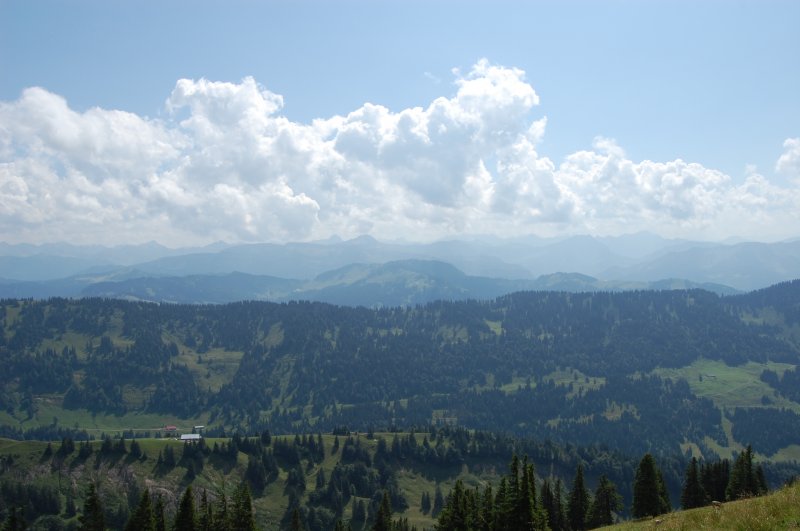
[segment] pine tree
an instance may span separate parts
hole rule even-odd
[[[433,505],[432,510],[432,516],[436,517],[442,509],[444,505],[444,500],[442,492],[438,483],[436,486]]]
[[[133,457],[137,459],[138,459],[142,456],[142,452],[141,447],[136,439],[134,438],[131,442],[129,454]]]
[[[512,519],[514,527],[518,529],[541,529],[545,527],[546,517],[537,501],[534,470],[533,465],[528,463],[528,457],[525,456],[521,467],[519,484],[519,488],[515,502],[514,515]]]
[[[459,478],[456,482],[453,489],[448,496],[445,505],[439,515],[436,529],[442,531],[468,529],[469,514],[467,496],[462,482]]]
[[[501,530],[510,529],[510,510],[511,510],[509,490],[507,478],[503,476],[498,487],[498,491],[495,497],[494,504],[494,518],[492,524],[493,529]]]
[[[125,531],[155,531],[155,520],[149,491],[146,487],[140,498],[139,504],[125,527]]]
[[[154,513],[155,527],[155,531],[166,531],[165,508],[163,498],[159,495],[157,498]]]
[[[487,485],[484,492],[481,504],[481,510],[478,525],[478,531],[491,531],[494,518],[494,500],[491,485]]]
[[[87,493],[83,508],[83,513],[79,519],[80,525],[79,530],[84,531],[105,531],[105,524],[103,508],[94,484],[90,484]]]
[[[301,517],[299,511],[297,507],[295,507],[292,512],[291,524],[290,531],[304,531],[305,528],[302,522]]]
[[[659,515],[669,511],[670,507],[665,485],[660,471],[657,467],[654,458],[648,452],[642,459],[637,469],[634,484],[632,515],[636,518]]]
[[[217,531],[226,531],[231,529],[230,524],[227,497],[223,489],[220,495],[217,505],[217,510],[213,514],[213,520],[214,524],[213,528]]]
[[[714,463],[701,465],[701,479],[703,487],[710,501],[726,501],[726,490],[729,482],[730,474],[730,462],[726,459]]]
[[[213,511],[210,503],[209,503],[206,490],[204,489],[201,496],[200,505],[198,511],[198,525],[199,531],[214,531],[213,522]]]
[[[249,488],[246,483],[242,483],[235,491],[233,497],[233,503],[231,513],[231,528],[240,531],[255,531],[256,527],[252,507],[252,498]]]
[[[549,479],[545,478],[542,485],[541,492],[541,500],[542,506],[547,515],[548,527],[552,530],[556,529],[555,516],[556,518],[555,507],[555,499]]]
[[[622,509],[622,497],[617,493],[615,485],[604,475],[602,475],[595,492],[594,498],[590,506],[587,521],[587,525],[590,529],[613,524],[614,518],[613,513]]]
[[[191,485],[188,485],[181,499],[172,529],[174,531],[194,531],[196,525],[193,493]]]
[[[380,505],[373,525],[371,529],[373,531],[392,531],[392,524],[391,517],[392,511],[387,491],[384,491]]]
[[[763,473],[763,469],[759,466],[753,467],[753,453],[752,448],[749,444],[746,449],[737,458],[733,466],[726,492],[727,499],[731,500],[764,494],[768,491]]]
[[[657,469],[657,476],[659,497],[661,505],[661,514],[669,513],[672,509],[671,503],[665,481],[664,481],[662,473],[660,469]]]
[[[365,522],[366,518],[366,508],[363,500],[354,500],[352,508],[352,521],[361,523]]]
[[[315,490],[320,491],[324,488],[326,481],[323,467],[320,467],[316,476],[315,486]]]
[[[563,487],[560,478],[556,478],[554,489],[553,491],[556,514],[556,524],[552,531],[567,529],[567,522],[564,503]]]
[[[700,480],[697,459],[693,457],[687,469],[684,483],[681,495],[681,507],[685,510],[705,506],[707,497],[705,490]]]
[[[423,491],[421,498],[420,506],[420,510],[422,514],[427,514],[431,509],[431,503],[430,496],[428,491]]]
[[[567,509],[567,517],[570,528],[576,531],[586,529],[586,517],[589,506],[589,495],[584,483],[583,469],[580,463],[577,468],[575,477],[572,488],[569,495]]]

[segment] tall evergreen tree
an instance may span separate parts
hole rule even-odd
[[[547,516],[548,527],[552,530],[558,531],[556,527],[556,522],[555,501],[552,487],[548,478],[545,478],[542,485],[541,492],[541,500],[542,506]]]
[[[685,510],[704,506],[707,502],[707,496],[700,479],[697,460],[694,456],[687,468],[683,487],[681,495],[681,507]]]
[[[636,472],[634,483],[632,514],[635,518],[640,518],[662,514],[670,510],[669,503],[663,478],[652,455],[648,453],[641,460]]]
[[[660,469],[657,469],[657,476],[659,495],[660,500],[661,504],[661,514],[669,513],[672,509],[671,500],[670,502],[669,494],[663,475]]]
[[[237,531],[255,531],[256,527],[252,507],[252,497],[248,485],[243,482],[235,491],[233,497],[233,503],[231,513],[231,528]]]
[[[614,522],[614,513],[623,509],[621,496],[617,493],[615,485],[603,474],[600,479],[590,506],[587,519],[587,525],[589,529],[610,525]]]
[[[125,531],[155,531],[155,520],[149,490],[145,488],[140,498],[139,504],[125,527]]]
[[[87,492],[83,508],[83,513],[79,519],[80,526],[79,531],[105,531],[105,521],[103,508],[98,494],[94,484],[90,482]]]
[[[496,493],[494,504],[494,518],[492,527],[496,530],[504,530],[511,529],[510,524],[510,519],[511,503],[507,478],[503,476],[500,481],[497,494]]]
[[[431,509],[431,503],[430,496],[428,491],[423,491],[421,498],[420,507],[420,512],[423,514],[427,514]]]
[[[373,525],[371,529],[373,531],[392,531],[392,525],[391,516],[392,512],[388,494],[385,490]]]
[[[528,462],[528,457],[525,456],[522,463],[519,486],[519,490],[516,497],[515,504],[513,521],[516,528],[521,530],[528,529],[541,529],[545,527],[546,518],[537,499],[535,483],[534,466]]]
[[[730,500],[765,494],[767,490],[766,483],[763,476],[763,471],[760,466],[754,467],[753,460],[753,452],[752,448],[749,444],[744,451],[738,456],[732,468],[730,475],[729,483],[726,490],[726,497]]]
[[[196,526],[194,499],[191,485],[188,485],[181,498],[176,516],[172,528],[173,531],[194,531]]]
[[[157,498],[154,513],[155,527],[155,531],[166,531],[165,505],[163,499],[160,495]]]
[[[290,527],[291,531],[304,531],[305,527],[302,522],[299,510],[296,506],[292,512],[291,522]]]
[[[435,490],[434,500],[432,510],[432,516],[436,517],[442,509],[444,505],[444,498],[440,487],[437,483]]]
[[[479,531],[491,531],[494,518],[494,500],[491,485],[487,485],[484,491],[481,506],[481,511],[479,521],[477,526]]]
[[[231,529],[230,524],[230,516],[228,508],[228,502],[227,497],[224,491],[224,484],[223,489],[220,494],[217,506],[217,510],[213,512],[214,531],[227,531]]]
[[[213,512],[212,507],[208,500],[207,491],[204,489],[201,496],[200,504],[198,510],[198,527],[199,531],[214,531],[213,520]]]
[[[575,531],[586,529],[586,518],[589,506],[589,494],[585,486],[584,481],[583,468],[581,464],[578,465],[572,488],[569,494],[567,509],[567,517],[570,528]]]
[[[730,462],[726,459],[713,463],[705,463],[701,465],[701,483],[710,501],[726,501],[726,491],[730,477]]]

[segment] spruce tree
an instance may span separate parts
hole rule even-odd
[[[431,509],[431,503],[430,496],[428,491],[423,491],[421,498],[420,506],[420,510],[422,514],[427,514]]]
[[[623,508],[621,496],[617,493],[615,485],[604,475],[601,475],[593,500],[590,505],[589,511],[587,519],[587,524],[590,529],[609,525],[613,524],[614,518],[613,513],[619,511]]]
[[[159,495],[157,498],[154,513],[155,527],[155,531],[166,531],[166,527],[165,508],[163,498]]]
[[[292,512],[291,524],[290,531],[304,531],[305,528],[302,522],[301,518],[300,513],[297,507],[295,507]]]
[[[709,500],[722,502],[726,500],[726,490],[729,482],[730,472],[730,462],[726,459],[713,463],[701,465],[701,481],[704,489]]]
[[[497,493],[495,497],[494,506],[494,512],[493,529],[501,530],[510,529],[510,518],[511,504],[507,479],[505,476],[501,478]]]
[[[705,506],[707,497],[705,490],[700,480],[700,475],[698,469],[697,459],[693,457],[687,469],[681,496],[681,507],[685,510]]]
[[[560,478],[556,478],[555,484],[553,492],[556,515],[556,524],[553,528],[554,531],[567,529],[567,521],[565,511],[563,489],[562,483]]]
[[[635,518],[660,515],[670,510],[668,497],[662,475],[651,454],[647,453],[641,460],[636,472],[634,483],[632,514]]]
[[[199,531],[214,531],[213,520],[213,511],[211,505],[208,500],[207,491],[204,489],[202,493],[198,513],[198,527]]]
[[[659,496],[660,501],[661,505],[661,514],[669,513],[672,509],[671,503],[665,481],[664,481],[662,473],[660,469],[657,469],[657,476]]]
[[[437,484],[436,486],[433,505],[432,510],[432,516],[436,517],[442,509],[444,505],[444,498],[440,486]]]
[[[551,485],[549,479],[545,478],[542,485],[541,492],[541,500],[542,506],[547,516],[548,527],[553,531],[555,528],[555,519],[556,515],[555,510],[555,501]]]
[[[196,526],[194,500],[193,493],[191,485],[188,485],[181,499],[172,529],[174,531],[194,531]]]
[[[580,463],[577,468],[573,486],[569,494],[567,509],[567,513],[568,523],[571,529],[576,531],[585,529],[587,512],[589,507],[589,495],[584,483],[583,469]]]
[[[255,531],[256,527],[252,507],[252,497],[247,483],[242,483],[235,491],[233,497],[233,501],[231,513],[231,528],[237,531]]]
[[[385,490],[373,525],[371,529],[373,531],[392,531],[392,526],[391,516],[392,512],[389,500],[388,494]]]
[[[231,529],[229,515],[227,497],[223,489],[220,495],[217,505],[217,510],[213,513],[214,531],[226,531]]]
[[[79,519],[80,526],[78,529],[81,531],[105,531],[105,522],[103,508],[94,484],[90,483],[88,489],[83,508],[83,513]]]
[[[481,510],[478,525],[478,531],[491,531],[494,518],[494,500],[491,485],[487,485],[484,492],[481,504]]]
[[[155,520],[149,491],[146,487],[140,498],[139,504],[125,527],[125,531],[155,531]]]
[[[748,445],[746,449],[737,458],[730,473],[730,477],[726,492],[727,499],[732,500],[753,496],[757,496],[767,493],[767,488],[763,473],[763,469],[759,466],[754,467],[752,446]]]

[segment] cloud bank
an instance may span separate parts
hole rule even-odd
[[[238,83],[180,79],[166,101],[163,117],[154,119],[122,111],[94,108],[81,113],[71,109],[65,99],[42,88],[27,88],[17,100],[0,103],[0,239],[12,242],[135,243],[153,240],[176,246],[218,241],[292,241],[367,234],[383,239],[429,240],[466,233],[521,234],[615,234],[648,229],[666,236],[718,238],[740,236],[762,239],[800,235],[800,138],[787,139],[776,163],[776,172],[789,176],[793,185],[779,187],[753,171],[741,183],[716,170],[680,160],[660,162],[630,160],[615,141],[598,136],[589,150],[576,151],[558,163],[538,152],[548,119],[532,115],[540,99],[520,69],[503,67],[481,60],[465,73],[456,72],[451,96],[437,98],[426,106],[395,111],[369,102],[345,116],[334,116],[308,124],[293,122],[281,114],[284,99],[247,77]]]

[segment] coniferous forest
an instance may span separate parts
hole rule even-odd
[[[493,529],[521,528],[578,529],[596,527],[622,517],[650,517],[678,507],[689,508],[766,492],[800,471],[794,459],[800,409],[793,384],[800,355],[800,282],[794,281],[744,295],[722,296],[699,290],[602,293],[519,292],[490,301],[437,302],[415,307],[372,309],[303,302],[284,303],[246,302],[215,306],[170,305],[100,299],[3,300],[0,304],[0,417],[0,437],[37,441],[35,463],[9,445],[0,447],[1,515],[6,521],[87,527],[93,511],[108,529],[134,528],[140,520],[223,529],[249,513],[258,527],[325,529],[381,526]],[[175,444],[163,428],[173,423],[185,433],[202,424],[201,444]]]

